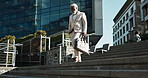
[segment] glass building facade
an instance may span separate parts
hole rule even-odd
[[[4,37],[6,35],[13,35],[17,37],[21,37],[26,35],[34,33],[38,30],[43,30],[47,32],[47,35],[51,35],[58,32],[63,30],[68,29],[68,24],[69,16],[71,13],[70,9],[70,5],[71,3],[75,3],[78,4],[79,8],[79,10],[85,12],[87,16],[87,20],[92,20],[92,4],[93,0],[0,0],[0,38]],[[93,27],[92,26],[92,21],[89,21],[88,24],[88,32],[90,33],[94,33],[95,31]]]

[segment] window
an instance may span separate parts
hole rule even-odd
[[[132,15],[134,11],[133,6],[131,9],[131,15]]]
[[[148,5],[147,3],[146,12],[148,16]]]
[[[51,7],[59,6],[60,1],[58,0],[52,0],[51,3]],[[49,0],[47,0],[47,1],[48,1]]]
[[[143,14],[145,18],[148,14],[148,3],[145,7],[144,5],[143,12]]]
[[[126,15],[126,20],[128,20],[128,12]]]
[[[148,19],[146,22],[146,28],[148,31]]]
[[[125,40],[125,35],[123,38],[123,43],[127,42]]]
[[[12,4],[14,6],[18,4],[18,0],[14,0]]]
[[[146,13],[148,16],[148,3],[146,9]]]
[[[117,25],[115,28],[115,33],[117,30]]]
[[[127,41],[129,41],[129,34],[127,34]]]
[[[120,20],[120,26],[122,26],[122,20]]]
[[[125,32],[125,25],[123,28],[123,35]]]
[[[122,29],[120,29],[120,36],[122,36]]]
[[[122,44],[122,39],[121,37],[120,44]]]
[[[130,21],[130,27],[133,27],[133,18],[131,18]]]
[[[49,24],[49,13],[42,13],[41,16],[41,25],[45,25]]]
[[[119,31],[118,33],[118,39],[119,37]]]
[[[113,43],[115,40],[115,36],[113,36]]]
[[[118,28],[119,30],[119,26],[120,26],[118,22]]]
[[[113,33],[115,33],[115,28],[113,28]]]
[[[123,17],[123,23],[125,23],[125,17]]]
[[[50,0],[42,0],[42,8],[46,8],[50,7]],[[54,1],[55,1],[56,0],[54,0]]]
[[[128,22],[126,25],[126,31],[130,30],[129,29]]]
[[[69,4],[70,0],[60,0],[60,5],[62,5]]]
[[[117,40],[117,34],[115,34],[115,40]]]

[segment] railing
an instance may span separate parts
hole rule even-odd
[[[0,66],[4,66],[8,67],[9,66],[13,66],[14,68],[15,64],[15,60],[17,52],[16,50],[16,46],[21,46],[21,44],[15,44],[15,40],[12,40],[11,43],[9,39],[1,43],[0,44],[0,57],[1,61],[0,62]],[[2,60],[3,60],[3,61],[2,62]]]

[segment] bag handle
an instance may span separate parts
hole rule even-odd
[[[87,37],[82,35],[82,33],[79,38],[82,39],[80,40],[85,42],[83,43],[87,43]]]

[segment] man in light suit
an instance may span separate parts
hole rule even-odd
[[[77,4],[73,3],[72,5],[71,3],[71,7],[70,5],[72,13],[69,17],[69,32],[70,34],[73,47],[74,47],[74,43],[75,39],[80,37],[80,35],[85,36],[86,36],[87,32],[87,19],[85,13],[83,12],[78,11],[78,7]],[[76,59],[75,63],[76,62],[81,62],[81,52],[75,49],[74,50],[74,56]]]

